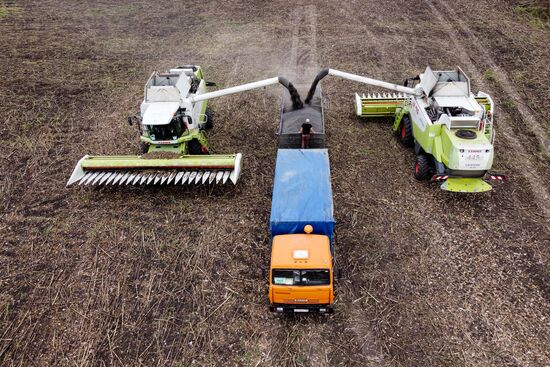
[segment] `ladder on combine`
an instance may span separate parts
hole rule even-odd
[[[493,115],[491,111],[493,111],[493,102],[491,98],[487,93],[479,92],[475,99],[484,109],[486,114],[483,120],[483,125],[481,129],[488,139],[492,145],[494,141],[493,119]]]

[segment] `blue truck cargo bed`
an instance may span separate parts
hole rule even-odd
[[[303,233],[304,226],[308,224],[312,225],[314,229],[313,234],[321,234],[329,236],[332,244],[335,224],[330,176],[328,149],[279,149],[277,154],[270,222],[270,231],[271,237],[278,235]]]

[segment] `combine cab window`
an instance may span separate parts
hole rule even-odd
[[[153,141],[166,140],[175,140],[182,136],[185,130],[185,125],[182,120],[182,119],[178,117],[173,119],[169,124],[165,125],[146,125],[150,137]]]
[[[307,286],[326,285],[330,285],[330,272],[328,269],[314,270],[288,270],[274,269],[272,283],[275,285],[296,285]]]

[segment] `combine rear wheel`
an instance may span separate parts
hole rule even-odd
[[[414,144],[414,140],[413,136],[412,125],[409,115],[404,115],[401,122],[400,136],[400,140],[403,146],[408,147],[412,147]]]
[[[415,167],[415,171],[414,175],[416,179],[422,181],[422,180],[426,180],[429,176],[430,170],[430,163],[428,157],[425,155],[417,155],[416,158]]]
[[[205,129],[208,130],[212,129],[213,128],[214,120],[214,114],[210,107],[207,107],[205,112],[206,118]]]

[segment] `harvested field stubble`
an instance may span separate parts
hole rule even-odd
[[[197,365],[542,366],[549,365],[549,250],[547,118],[550,69],[547,62],[549,30],[518,10],[519,1],[408,1],[232,2],[60,1],[0,1],[0,98],[1,136],[4,149],[0,156],[0,365]],[[389,132],[389,121],[360,121],[352,115],[352,92],[367,92],[364,86],[329,78],[322,81],[337,223],[336,259],[345,276],[337,282],[337,313],[329,317],[275,317],[267,313],[267,284],[260,271],[268,268],[270,250],[268,225],[281,88],[277,87],[214,100],[216,127],[209,135],[214,153],[244,153],[244,174],[236,187],[65,189],[64,185],[77,160],[84,154],[138,154],[136,129],[126,125],[126,116],[136,112],[142,97],[143,85],[151,71],[185,63],[203,65],[208,79],[224,87],[282,74],[297,82],[309,82],[319,67],[326,66],[396,82],[420,72],[428,63],[435,69],[462,66],[472,78],[473,89],[491,92],[497,104],[496,169],[512,174],[512,182],[484,195],[452,195],[412,179],[413,153],[403,149]]]

